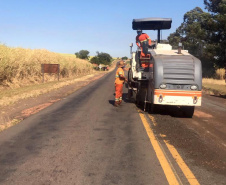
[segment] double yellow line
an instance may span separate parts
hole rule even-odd
[[[182,183],[179,178],[172,166],[167,159],[167,158],[159,144],[159,143],[152,130],[148,123],[147,119],[146,119],[145,115],[140,112],[139,113],[141,119],[146,130],[147,134],[154,149],[156,153],[158,159],[161,165],[169,184],[172,185],[177,185],[182,184]],[[199,185],[199,183],[197,179],[196,179],[194,175],[186,164],[181,157],[175,148],[171,145],[161,136],[163,139],[168,149],[180,168],[184,174],[188,181],[191,185]],[[149,117],[152,121],[155,126],[157,124],[153,116],[149,115]]]

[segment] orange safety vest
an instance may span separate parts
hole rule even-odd
[[[149,39],[149,45],[151,45],[151,40],[149,36],[145,33],[140,34],[142,35],[137,35],[136,38],[136,43],[138,47],[140,47],[139,42],[143,42],[148,40],[146,39]]]
[[[120,67],[119,67],[116,72],[115,81],[116,84],[123,84],[124,83],[124,79],[120,79],[120,75],[124,76],[124,70]]]

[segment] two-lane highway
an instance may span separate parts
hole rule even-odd
[[[126,102],[126,88],[123,97],[123,105],[118,108],[113,106],[114,98],[114,76],[115,70],[100,79],[77,91],[66,98],[56,103],[42,111],[28,118],[19,124],[0,133],[0,184],[8,185],[35,184],[85,184],[83,185],[92,184],[126,184],[130,185],[147,184],[224,184],[226,177],[224,173],[224,150],[220,147],[221,154],[215,155],[217,149],[211,150],[207,147],[208,143],[198,137],[196,132],[186,125],[188,120],[194,120],[199,122],[198,116],[192,119],[173,117],[168,114],[157,114],[153,115],[143,112],[132,103]],[[206,159],[209,160],[212,154],[215,160],[212,164],[219,164],[216,161],[222,160],[222,166],[216,171],[212,165],[202,165],[207,162],[204,158],[199,164],[197,156],[202,151],[198,151],[199,146],[205,148],[205,152],[210,152]],[[190,146],[195,144],[195,148]]]

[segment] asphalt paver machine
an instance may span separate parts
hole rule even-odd
[[[171,27],[172,19],[166,18],[146,18],[142,19],[133,19],[132,26],[133,30],[156,30],[158,40],[151,45],[144,46],[146,51],[145,57],[141,57],[141,50],[138,46],[136,51],[134,53],[132,50],[133,45],[131,44],[131,66],[128,72],[128,82],[129,86],[128,91],[128,95],[129,99],[134,99],[137,104],[142,104],[145,110],[147,104],[153,112],[158,105],[165,106],[176,106],[183,110],[186,117],[192,117],[193,115],[195,106],[201,106],[201,102],[202,96],[201,92],[202,86],[202,74],[201,61],[184,50],[183,50],[179,43],[178,50],[173,50],[171,45],[162,43],[160,41],[160,36],[161,30],[170,29]]]

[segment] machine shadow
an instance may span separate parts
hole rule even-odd
[[[135,103],[133,101],[129,100],[128,95],[128,93],[123,93],[122,97],[123,101],[123,102],[128,103]]]
[[[187,117],[184,113],[179,107],[173,106],[163,106],[159,105],[155,106],[154,110],[152,109],[151,108],[149,103],[146,108],[146,112],[153,115],[168,115],[172,117],[179,118],[187,118]]]

